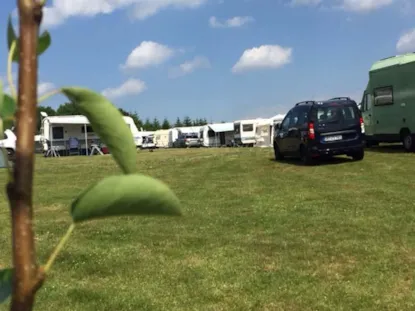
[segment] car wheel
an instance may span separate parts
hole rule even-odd
[[[275,159],[276,161],[280,161],[284,159],[284,155],[280,152],[279,148],[275,143],[274,145],[274,153]]]
[[[364,156],[364,150],[362,147],[362,149],[353,154],[352,155],[353,160],[355,161],[359,161],[363,160]]]
[[[403,145],[405,150],[409,152],[414,151],[415,148],[414,143],[413,137],[411,133],[409,132],[408,132],[403,135]]]
[[[315,162],[315,160],[313,159],[305,146],[302,146],[300,152],[301,160],[303,164],[309,166],[309,165],[313,165]]]
[[[8,148],[7,150],[8,160],[14,162],[15,160],[15,151],[12,149]]]

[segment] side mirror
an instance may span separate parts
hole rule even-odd
[[[279,130],[281,125],[282,124],[278,123],[275,125],[275,130]]]

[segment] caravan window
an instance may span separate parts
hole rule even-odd
[[[63,127],[53,127],[52,130],[52,138],[55,139],[64,139],[64,131]]]
[[[91,126],[87,126],[87,133],[93,133],[94,132]],[[81,131],[83,133],[85,133],[85,126],[82,126]]]
[[[388,105],[392,105],[393,103],[393,87],[391,86],[387,86],[389,87],[384,87],[378,88],[374,90],[374,105],[377,106]]]
[[[234,126],[234,132],[235,134],[239,134],[240,132],[240,123],[235,123]]]
[[[249,132],[253,131],[253,124],[243,124],[242,129],[243,132]]]

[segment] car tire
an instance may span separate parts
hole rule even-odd
[[[14,162],[15,160],[15,150],[11,149],[12,148],[7,148],[7,152],[8,158],[9,161]]]
[[[362,149],[358,151],[353,154],[352,155],[353,160],[356,161],[360,161],[364,159],[364,150],[362,147]]]
[[[279,148],[275,143],[274,148],[274,153],[275,161],[279,161],[284,160],[284,155],[280,152]]]
[[[403,135],[402,140],[402,142],[405,150],[408,152],[413,152],[415,148],[415,144],[413,135],[409,132],[407,132]]]
[[[313,159],[305,146],[301,146],[300,153],[300,158],[302,163],[307,166],[311,166],[311,165],[315,164],[315,160]]]

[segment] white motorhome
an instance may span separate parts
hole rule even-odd
[[[171,141],[170,143],[170,134],[171,130],[169,129],[165,129],[163,130],[158,130],[154,132],[154,143],[157,148],[167,148],[171,147],[172,143]]]
[[[231,123],[225,123],[209,124],[201,127],[199,137],[200,137],[201,145],[204,147],[213,147],[230,146],[234,137],[234,125],[231,121]]]
[[[256,129],[258,124],[262,122],[263,122],[264,119],[258,118],[259,119],[242,120],[234,121],[234,136],[235,144],[241,146],[248,147],[252,147],[255,145],[256,141]]]
[[[44,151],[49,150],[48,143],[56,153],[62,150],[66,150],[66,145],[70,137],[73,137],[78,139],[80,143],[80,149],[85,150],[86,155],[91,144],[99,140],[99,138],[90,125],[88,120],[85,116],[81,115],[53,116],[48,116],[44,113],[42,113],[42,117],[40,134],[36,139],[42,143]],[[137,147],[141,146],[143,137],[147,136],[153,132],[138,131],[136,126],[131,117],[124,116],[123,118],[128,125],[134,138],[135,143]]]

